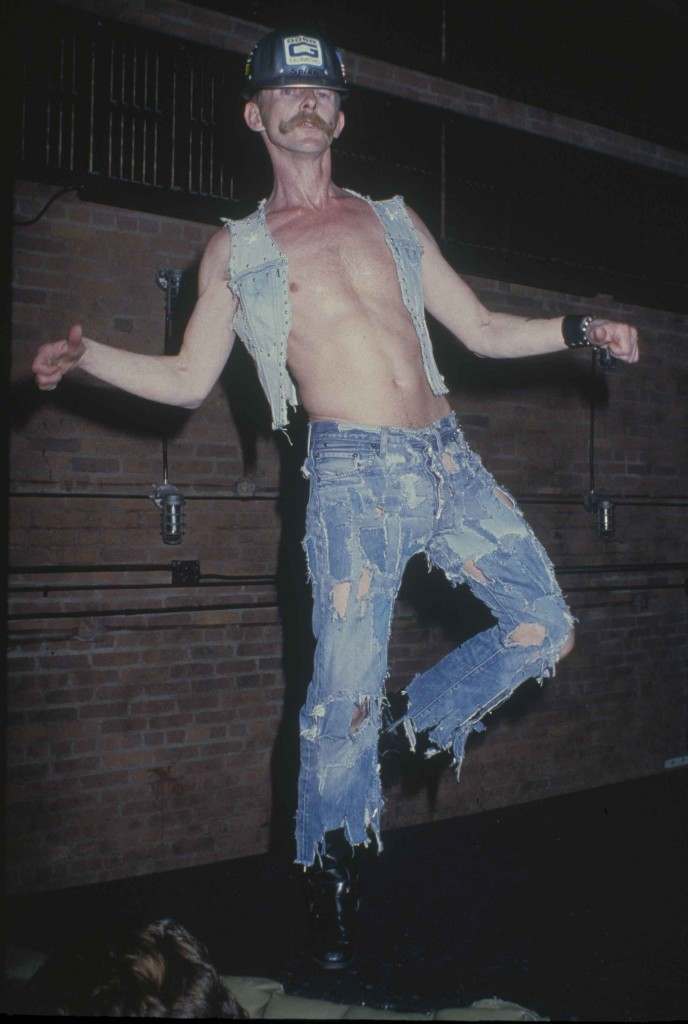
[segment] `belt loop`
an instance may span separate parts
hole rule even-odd
[[[436,424],[433,429],[433,432],[435,439],[437,447],[437,452],[438,454],[442,452],[444,443],[443,438],[442,430],[440,425]]]
[[[312,423],[313,422],[309,421],[307,427],[306,455],[308,455],[311,453],[312,435]]]
[[[382,427],[379,434],[380,454],[381,458],[386,458],[387,452],[388,443],[389,431]]]

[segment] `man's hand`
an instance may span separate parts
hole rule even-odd
[[[79,362],[86,350],[82,335],[82,329],[80,324],[74,324],[69,330],[67,338],[59,341],[45,344],[40,347],[32,365],[32,370],[35,376],[37,385],[41,390],[54,390],[66,372],[74,368]]]
[[[615,357],[627,363],[635,363],[639,361],[638,342],[638,334],[636,328],[628,324],[599,319],[594,319],[588,330],[588,334],[591,344],[606,349]]]

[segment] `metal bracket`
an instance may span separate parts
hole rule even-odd
[[[163,268],[156,271],[156,282],[161,289],[170,292],[170,297],[173,302],[176,299],[180,289],[183,272],[179,269]]]
[[[196,560],[189,560],[183,561],[173,560],[171,563],[172,585],[189,586],[198,585],[200,578],[200,563]]]

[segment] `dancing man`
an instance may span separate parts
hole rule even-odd
[[[147,356],[115,349],[84,337],[76,324],[65,339],[42,346],[33,364],[39,388],[50,389],[74,366],[145,399],[197,408],[220,376],[237,332],[254,358],[277,431],[288,427],[288,407],[303,404],[310,422],[304,473],[311,483],[304,544],[313,591],[314,671],[300,719],[301,753],[296,834],[296,861],[308,869],[317,963],[329,968],[346,967],[352,956],[351,922],[357,899],[354,868],[356,848],[374,838],[379,849],[382,800],[378,756],[392,610],[407,561],[420,551],[454,584],[465,583],[490,610],[497,624],[466,641],[408,685],[401,710],[385,727],[406,737],[412,749],[420,732],[431,750],[449,750],[458,774],[468,733],[528,678],[547,678],[573,645],[572,618],[554,577],[551,562],[510,495],[496,483],[469,447],[446,398],[447,389],[435,362],[425,319],[425,308],[477,357],[515,358],[595,345],[632,364],[639,358],[634,327],[589,316],[530,319],[488,311],[445,259],[427,228],[399,196],[376,202],[332,182],[331,146],[345,128],[342,102],[349,89],[340,53],[320,34],[275,31],[262,38],[247,61],[244,85],[246,125],[263,139],[274,173],[273,191],[248,218],[228,222],[209,240],[199,271],[199,297],[177,356]]]

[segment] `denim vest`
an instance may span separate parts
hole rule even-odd
[[[264,198],[254,213],[241,220],[222,219],[231,234],[231,250],[228,285],[237,300],[234,328],[255,361],[259,378],[270,405],[273,429],[286,429],[288,417],[287,405],[298,406],[296,388],[287,368],[287,344],[291,326],[291,311],[287,257],[278,247],[267,226]],[[435,395],[445,394],[448,390],[435,362],[425,318],[421,268],[422,248],[401,196],[382,201],[374,201],[347,189],[350,194],[367,202],[382,223],[386,241],[394,259],[403,302],[411,317],[419,340],[424,368],[431,389]]]

